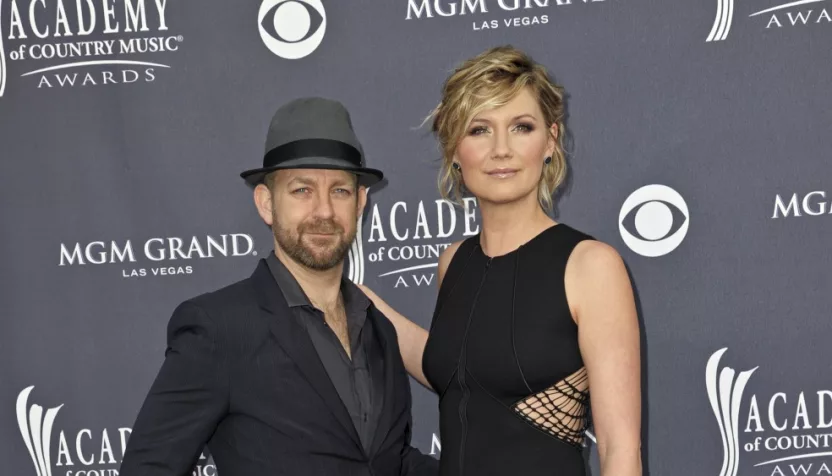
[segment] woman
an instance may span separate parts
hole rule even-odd
[[[440,395],[441,476],[535,475],[584,476],[583,445],[590,403],[603,476],[641,476],[639,334],[633,295],[624,264],[615,249],[549,217],[553,192],[565,176],[563,89],[550,80],[545,69],[519,50],[499,46],[465,62],[445,81],[442,100],[432,113],[434,131],[444,151],[439,183],[442,195],[459,203],[463,190],[477,198],[482,218],[482,233],[447,248],[440,257],[438,271],[439,293],[429,334],[397,312],[367,288],[363,289],[396,326],[408,373]]]

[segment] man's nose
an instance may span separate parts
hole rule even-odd
[[[321,218],[332,218],[334,215],[334,211],[331,197],[330,197],[329,193],[321,193],[318,197],[317,203],[314,212],[315,216]]]

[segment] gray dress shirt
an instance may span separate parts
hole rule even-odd
[[[359,288],[346,278],[342,278],[341,291],[344,301],[352,360],[347,354],[336,334],[326,323],[324,313],[313,306],[295,278],[281,261],[272,252],[266,262],[296,320],[306,329],[321,361],[350,416],[365,450],[369,450],[376,427],[383,394],[383,382],[373,381],[371,367],[383,365],[382,352],[373,332],[372,321],[367,319],[370,301]]]

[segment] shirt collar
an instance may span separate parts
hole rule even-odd
[[[291,308],[303,306],[315,307],[313,305],[293,275],[281,260],[277,258],[273,251],[266,260],[269,268],[282,293],[287,305]],[[356,315],[356,311],[363,311],[360,313],[365,314],[370,305],[370,300],[354,283],[345,277],[342,277],[341,284],[341,290],[344,301],[345,309],[347,316]]]

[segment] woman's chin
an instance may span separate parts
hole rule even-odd
[[[480,203],[488,203],[498,205],[510,204],[525,201],[534,190],[519,190],[515,189],[499,190],[503,187],[493,187],[481,194],[474,193],[475,196]]]

